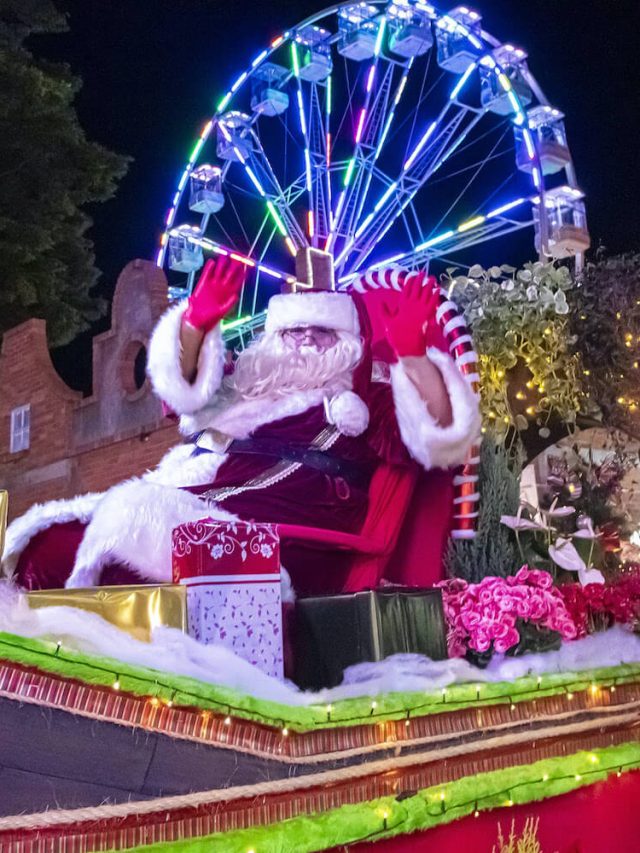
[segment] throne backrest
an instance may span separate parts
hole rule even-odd
[[[349,283],[346,290],[359,294],[366,308],[371,326],[371,346],[373,359],[389,362],[394,358],[386,338],[382,305],[398,297],[405,285],[421,273],[393,268],[371,271]],[[462,313],[444,290],[440,288],[440,303],[436,317],[441,336],[434,344],[452,355],[458,367],[477,394],[479,387],[479,379],[476,354],[473,348],[473,340]],[[452,473],[452,503],[451,520],[449,532],[453,539],[474,538],[480,496],[478,492],[479,437],[472,447],[464,464],[459,471]],[[365,523],[365,529],[370,528],[369,517]],[[371,517],[375,516],[375,507],[371,508]],[[375,498],[375,489],[370,496]]]

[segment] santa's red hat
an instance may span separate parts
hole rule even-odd
[[[367,332],[359,316],[359,311],[351,295],[335,290],[333,259],[329,254],[310,248],[301,250],[296,257],[296,281],[287,287],[286,291],[271,297],[268,305],[265,323],[265,333],[269,334],[300,326],[318,326],[359,337],[363,342],[363,357],[355,371],[354,377],[360,380],[362,364],[370,370],[369,344]],[[343,434],[354,436],[366,431],[369,421],[369,412],[366,404],[356,391],[360,390],[361,381],[356,381],[353,390],[342,391],[327,401],[327,417]]]

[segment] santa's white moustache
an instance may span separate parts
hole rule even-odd
[[[337,344],[324,352],[318,352],[314,347],[305,347],[303,351],[295,351],[287,348],[278,333],[264,335],[253,343],[238,357],[233,374],[225,379],[224,388],[241,395],[245,400],[265,396],[282,396],[293,392],[326,387],[334,393],[351,388],[351,373],[362,358],[363,346],[360,338],[345,332],[339,332]]]

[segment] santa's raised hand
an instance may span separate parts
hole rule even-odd
[[[436,313],[439,302],[439,289],[435,277],[423,275],[415,277],[407,283],[393,301],[384,302],[382,308],[388,340],[398,358],[414,356],[424,356],[429,345],[436,325]]]
[[[206,263],[197,284],[188,300],[188,305],[183,315],[183,322],[205,334],[215,327],[221,320],[238,302],[240,291],[244,282],[246,269],[244,265],[226,256],[220,256],[215,260],[209,259]]]

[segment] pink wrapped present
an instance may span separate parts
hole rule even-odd
[[[279,539],[274,525],[239,522],[222,522],[211,519],[203,519],[197,522],[186,523],[174,528],[172,543],[173,581],[187,587],[188,633],[203,644],[220,644],[272,676],[283,678],[282,614]]]

